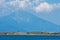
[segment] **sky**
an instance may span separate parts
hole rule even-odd
[[[60,0],[0,0],[0,31],[7,32],[11,31],[14,32],[18,31],[23,32],[38,32],[36,31],[41,32],[43,32],[41,31],[46,32],[60,32],[59,29],[60,31]]]

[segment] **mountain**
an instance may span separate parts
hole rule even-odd
[[[48,21],[44,20],[40,18],[39,18],[31,13],[25,11],[21,11],[20,9],[20,11],[12,13],[13,14],[3,17],[0,18],[0,32],[60,32],[59,29],[60,31],[60,26],[52,23]]]

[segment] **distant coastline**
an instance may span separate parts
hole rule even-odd
[[[0,36],[1,34],[3,35],[7,34],[5,35],[26,35],[24,34],[33,35],[37,35],[35,34],[39,35],[43,35],[41,34],[48,35],[60,35],[60,32],[0,32]]]

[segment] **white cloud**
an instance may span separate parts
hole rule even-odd
[[[16,1],[7,2],[12,6],[16,6],[16,5],[20,8],[25,8],[29,2],[29,0],[21,0],[23,1],[19,0],[14,0]]]
[[[27,7],[27,1],[21,1],[19,4],[20,9],[21,8],[23,8]]]
[[[54,7],[46,2],[42,3],[39,3],[41,4],[36,7],[35,8],[36,12],[47,11],[47,12],[52,10],[53,8]]]
[[[55,4],[57,3],[53,4],[54,8],[60,8],[60,3]]]
[[[15,0],[15,1],[11,1],[7,3],[13,7],[13,6],[18,6],[18,8],[22,9],[27,8],[27,9],[32,9],[33,11],[36,11],[36,12],[42,12],[42,11],[49,12],[49,11],[52,11],[52,9],[59,8],[60,7],[60,3],[57,3],[57,4],[55,3],[54,4],[50,4],[48,2],[46,2],[44,0],[32,0],[32,2],[30,0]],[[34,2],[32,3],[32,2]],[[37,5],[36,4],[37,4]],[[36,6],[35,5],[36,5]]]
[[[6,1],[3,0],[0,0],[0,10],[2,10],[2,13],[1,14],[3,14],[3,12],[5,12],[6,11],[6,14],[9,14],[9,13],[7,13],[9,10],[10,12],[15,12],[15,11],[20,9],[21,10],[21,9],[24,9],[24,10],[27,9],[28,10],[31,9],[32,11],[34,11],[38,13],[38,12],[43,12],[44,11],[44,12],[49,12],[49,11],[52,11],[53,9],[55,9],[55,8],[60,8],[60,3],[54,3],[54,4],[50,4],[47,2],[43,0],[32,0],[32,2],[30,0],[13,0],[13,1],[8,1],[7,3]],[[36,4],[38,4],[37,6]],[[34,2],[32,3],[32,2]],[[36,4],[35,4],[36,3]],[[2,10],[3,9],[3,10]]]
[[[60,8],[60,3],[54,3],[54,4],[51,4],[47,2],[42,0],[33,0],[33,2],[31,2],[30,0],[13,0],[13,1],[8,1],[8,2],[5,1],[4,0],[0,0],[0,17],[7,16],[7,15],[10,15],[12,12],[16,12],[16,14],[11,17],[12,18],[17,21],[20,22],[20,21],[29,22],[30,21],[30,18],[29,17],[28,18],[27,17],[24,18],[17,15],[19,15],[19,13],[17,13],[17,11],[20,11],[21,10],[24,9],[25,11],[26,9],[30,11],[31,9],[34,13],[39,13],[39,12],[49,12],[52,11],[53,9],[55,9],[55,8]],[[16,16],[15,16],[16,15]],[[24,15],[23,15],[24,16]],[[17,17],[18,16],[18,17]]]
[[[6,16],[11,14],[11,12],[15,10],[12,9],[12,5],[10,8],[9,4],[10,6],[9,2],[7,2],[4,0],[0,0],[0,17]],[[12,2],[12,1],[11,0],[11,2]],[[15,7],[15,9],[16,9],[16,8]]]
[[[40,12],[49,12],[57,8],[60,8],[60,3],[49,4],[48,2],[42,2],[44,3],[39,3],[41,4],[34,8],[36,9],[34,9],[37,13]]]
[[[16,5],[16,1],[10,1],[12,2],[8,2],[11,6],[15,6]]]

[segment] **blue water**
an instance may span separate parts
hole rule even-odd
[[[10,40],[60,40],[60,36],[55,35],[51,36],[45,35],[0,35],[0,40],[2,39],[3,40],[7,40],[5,39]]]

